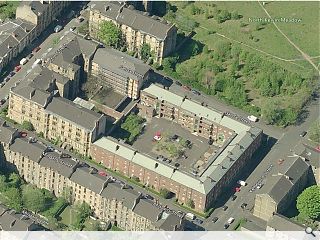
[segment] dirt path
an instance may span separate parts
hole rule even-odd
[[[288,42],[300,52],[304,59],[310,63],[318,72],[320,75],[320,73],[319,69],[311,59],[311,57],[307,54],[302,51],[296,44],[291,41],[288,37],[277,25],[274,21],[272,22],[276,29],[286,38]],[[261,3],[260,1],[259,4],[261,7],[263,9],[270,19],[272,19],[271,15],[268,12]]]

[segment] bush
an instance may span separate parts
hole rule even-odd
[[[43,212],[43,215],[47,217],[51,217],[56,218],[67,205],[68,205],[66,200],[63,198],[58,198],[49,209]]]
[[[187,206],[193,209],[195,208],[195,204],[193,200],[192,199],[188,199],[186,203]]]
[[[34,131],[35,130],[33,124],[31,122],[27,121],[23,121],[22,125],[21,125],[23,129],[27,130],[28,131]]]
[[[161,188],[159,193],[160,193],[161,196],[166,199],[169,199],[171,195],[171,193],[168,189],[164,188]]]

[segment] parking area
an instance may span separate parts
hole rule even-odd
[[[179,164],[179,169],[189,171],[197,162],[203,158],[206,153],[215,151],[216,147],[208,144],[208,140],[206,139],[192,134],[187,130],[183,128],[178,124],[165,119],[153,118],[151,122],[146,123],[143,132],[133,144],[133,147],[141,151],[166,162],[167,163],[173,165]],[[158,136],[158,140],[155,140],[156,136]]]

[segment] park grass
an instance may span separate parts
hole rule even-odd
[[[185,3],[179,2],[171,3],[178,7],[176,14],[185,15],[199,23],[199,27],[195,29],[196,35],[192,38],[199,41],[208,46],[209,49],[213,49],[216,42],[220,40],[224,40],[224,38],[216,34],[208,34],[208,29],[224,35],[230,38],[244,43],[273,55],[286,59],[292,59],[301,58],[301,54],[282,36],[271,23],[266,24],[261,30],[257,31],[256,28],[257,23],[249,22],[249,17],[267,17],[266,13],[262,9],[258,2],[215,2],[216,7],[208,6],[206,2],[198,2],[194,3],[197,7],[211,11],[215,8],[222,10],[226,9],[230,12],[236,11],[244,17],[238,20],[229,20],[223,23],[218,24],[214,18],[210,19],[205,18],[205,14],[193,15],[190,12],[191,4],[184,8],[180,7]],[[285,30],[292,29],[296,30],[291,30],[292,40],[298,39],[306,45],[311,46],[305,51],[312,56],[316,56],[319,51],[318,43],[317,30],[310,32],[308,26],[314,24],[313,28],[317,28],[316,16],[313,18],[306,16],[310,10],[314,16],[318,8],[308,4],[304,4],[306,11],[300,13],[305,22],[299,26],[299,30],[295,29],[297,24],[293,26],[288,23],[282,23],[281,27],[285,24]],[[287,62],[270,57],[269,58],[274,62],[291,71],[297,72],[301,73],[312,69],[311,65],[304,60],[295,62]],[[272,7],[278,10],[277,16],[291,16],[288,13],[292,7],[293,12],[299,5],[297,4],[285,3],[275,3],[273,2],[266,5],[267,9]],[[254,52],[266,58],[266,55],[242,45],[242,47],[250,52]],[[304,32],[308,32],[306,40],[298,34],[299,31]],[[246,27],[240,27],[240,22],[247,23]],[[251,35],[258,40],[257,42],[248,38]],[[301,49],[304,50],[304,46],[301,45]],[[290,9],[286,6],[290,4]]]
[[[67,206],[64,210],[60,215],[61,219],[61,223],[66,224],[64,225],[70,226],[74,225],[76,219],[77,211],[73,208],[71,207],[73,206]]]

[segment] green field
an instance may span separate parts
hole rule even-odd
[[[313,69],[311,65],[304,60],[290,62],[277,59],[277,57],[289,60],[301,58],[301,54],[280,34],[271,22],[265,25],[259,30],[255,30],[258,24],[254,22],[249,22],[249,18],[268,17],[261,7],[258,2],[216,2],[212,3],[204,2],[195,2],[194,5],[204,11],[200,14],[191,15],[192,4],[187,5],[183,2],[172,2],[171,4],[178,8],[176,15],[183,15],[198,22],[200,26],[195,29],[196,34],[193,39],[197,40],[208,46],[209,50],[214,47],[215,42],[224,38],[216,34],[208,35],[208,30],[213,30],[233,40],[242,42],[242,43],[251,46],[249,47],[242,45],[246,50],[256,52],[265,58],[267,55],[256,50],[252,49],[253,47],[276,57],[268,56],[271,60],[292,71],[304,73]],[[319,30],[319,6],[317,2],[304,3],[302,2],[291,3],[285,2],[271,2],[264,6],[272,17],[284,17],[289,18],[293,17],[302,19],[302,23],[278,23],[278,25],[296,45],[312,57],[319,55],[319,36],[317,33]],[[238,20],[228,20],[222,23],[218,23],[215,17],[208,19],[205,16],[204,12],[213,13],[218,10],[228,10],[230,13],[236,11],[243,17]],[[319,59],[313,59],[317,63]],[[246,26],[239,26],[244,23]],[[250,39],[250,34],[254,39]]]

